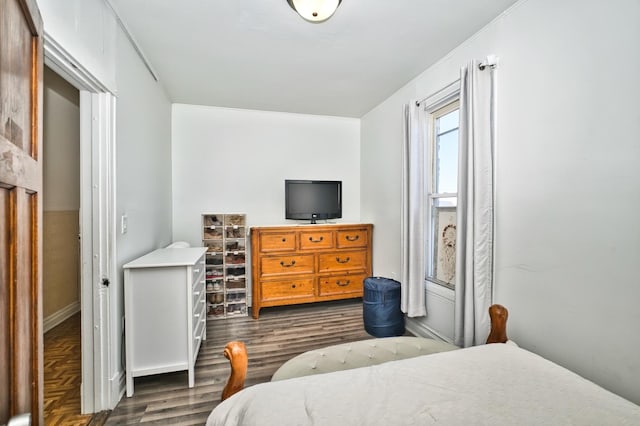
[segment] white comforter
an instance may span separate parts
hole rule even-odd
[[[512,425],[640,425],[640,407],[551,362],[514,345],[493,344],[386,363],[381,365],[262,384],[249,387],[223,402],[211,414],[206,425],[331,425]]]

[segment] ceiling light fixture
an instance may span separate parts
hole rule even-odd
[[[287,0],[288,4],[304,19],[310,22],[317,23],[323,22],[330,18],[336,11],[342,0]]]

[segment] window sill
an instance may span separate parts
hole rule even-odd
[[[450,284],[445,282],[433,279],[427,279],[424,281],[428,284],[433,284],[431,285],[442,287],[450,290],[455,291],[455,286],[454,284]]]
[[[425,280],[425,285],[426,291],[431,294],[434,294],[451,301],[454,301],[455,297],[455,292],[453,287],[443,285],[433,282],[429,280]]]

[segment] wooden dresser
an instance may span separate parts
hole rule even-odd
[[[252,278],[253,295],[252,306],[252,316],[257,319],[261,308],[268,307],[362,297],[364,279],[372,274],[372,224],[327,224],[325,225],[311,225],[256,227],[251,228]]]

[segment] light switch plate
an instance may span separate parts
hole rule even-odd
[[[121,217],[121,234],[126,234],[128,229],[128,218],[126,214],[123,214]]]

